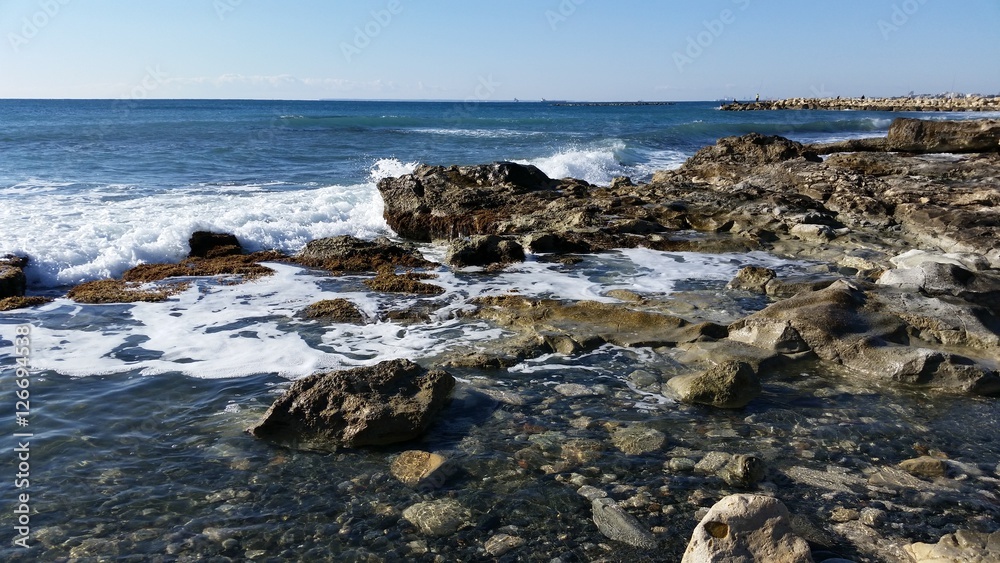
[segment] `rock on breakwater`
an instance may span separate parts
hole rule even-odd
[[[948,112],[973,112],[1000,111],[1000,97],[992,96],[969,95],[960,97],[936,96],[918,96],[869,98],[865,97],[851,98],[791,98],[787,99],[745,102],[736,101],[722,105],[720,109],[727,111],[783,110],[847,110],[870,111],[899,111],[918,112],[925,111]]]

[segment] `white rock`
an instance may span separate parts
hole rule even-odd
[[[790,523],[790,515],[783,503],[771,497],[755,495],[732,495],[722,499],[709,510],[694,531],[681,563],[750,563],[760,561],[771,563],[814,563],[807,542],[793,533]]]

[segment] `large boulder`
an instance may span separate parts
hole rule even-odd
[[[397,178],[387,178],[380,181],[378,187],[385,203],[384,216],[389,226],[402,236],[418,240],[448,239],[477,234],[493,233],[497,222],[508,219],[514,215],[526,194],[550,189],[557,184],[536,167],[508,162],[496,162],[488,165],[440,167],[421,165],[413,173]]]
[[[924,153],[1000,152],[1000,120],[990,119],[954,121],[934,120],[923,120],[908,118],[899,118],[894,120],[890,126],[887,138],[891,150]]]
[[[422,434],[445,404],[456,381],[451,375],[441,370],[429,371],[408,360],[390,360],[373,366],[313,375],[296,381],[285,394],[274,402],[259,423],[248,429],[253,436],[304,449],[334,450],[341,447],[380,446],[414,439]]]
[[[681,563],[752,563],[756,562],[781,563],[813,563],[808,543],[792,531],[790,514],[782,502],[772,497],[742,494],[728,496],[716,503],[702,519],[694,531]]]

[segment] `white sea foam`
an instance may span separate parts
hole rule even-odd
[[[56,287],[99,278],[118,276],[127,269],[141,263],[178,261],[186,255],[188,236],[197,229],[231,232],[250,250],[275,249],[294,253],[312,239],[347,234],[367,238],[390,232],[382,217],[383,203],[374,183],[379,179],[411,172],[416,165],[383,158],[372,165],[370,182],[347,186],[338,185],[296,190],[267,190],[275,184],[253,184],[233,187],[203,186],[132,196],[126,186],[106,186],[81,193],[24,193],[0,206],[0,253],[11,252],[28,255],[32,260],[26,272],[32,286]]]
[[[607,185],[617,176],[629,176],[637,180],[645,180],[658,170],[674,169],[680,166],[690,155],[677,151],[635,151],[619,141],[605,147],[575,149],[565,149],[551,156],[527,160],[518,160],[517,163],[534,165],[552,178],[563,178],[570,177],[584,180],[597,185]]]
[[[173,371],[201,378],[237,377],[269,373],[295,378],[321,370],[373,364],[386,359],[438,357],[453,348],[475,348],[477,343],[505,337],[505,332],[486,323],[461,320],[455,313],[475,297],[516,292],[523,296],[614,301],[605,294],[611,288],[626,288],[645,293],[672,293],[680,282],[694,280],[725,281],[744,265],[761,265],[782,269],[802,268],[801,264],[780,260],[762,253],[718,255],[661,252],[636,249],[586,257],[585,262],[571,269],[531,259],[495,277],[439,269],[432,283],[445,287],[446,293],[433,299],[385,294],[361,290],[356,277],[335,279],[291,265],[269,264],[277,273],[242,285],[226,285],[199,278],[192,287],[163,303],[140,303],[128,305],[80,305],[63,298],[32,310],[33,367],[74,376],[95,375],[133,371],[149,376]],[[315,301],[338,297],[354,302],[370,322],[364,325],[324,324],[294,318],[295,313]],[[376,320],[381,313],[430,301],[443,303],[431,322],[411,325]],[[13,324],[0,323],[0,334],[9,340]],[[9,319],[25,312],[0,313]]]

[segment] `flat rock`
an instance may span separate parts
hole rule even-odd
[[[613,500],[609,498],[596,498],[592,500],[593,520],[602,534],[613,540],[622,542],[643,549],[653,549],[659,544],[653,534],[634,517],[623,509]]]
[[[391,474],[405,484],[414,487],[420,487],[426,485],[437,487],[442,486],[447,479],[449,471],[448,460],[439,454],[416,450],[410,450],[401,453],[393,462],[390,469]]]
[[[312,375],[294,382],[287,392],[273,403],[260,422],[247,430],[256,437],[306,449],[334,450],[341,447],[378,446],[411,440],[422,434],[445,404],[455,384],[454,378],[444,370],[429,371],[408,360],[390,360],[373,366]]]
[[[914,459],[905,460],[899,464],[899,468],[914,476],[930,479],[943,477],[947,474],[948,466],[944,460],[928,456],[922,456]]]
[[[449,499],[437,500],[439,501],[417,503],[405,509],[402,514],[405,519],[417,527],[421,533],[431,536],[443,536],[453,534],[463,528],[471,526],[471,512],[456,501]]]
[[[714,505],[702,519],[694,531],[681,563],[749,563],[763,561],[778,563],[813,563],[808,543],[792,531],[789,512],[783,503],[771,497],[752,495],[732,495],[724,498]]]
[[[655,429],[642,426],[631,426],[617,429],[612,436],[612,443],[621,451],[629,455],[639,455],[660,450],[666,442],[666,435],[662,432]]]
[[[482,266],[488,266],[496,264],[507,264],[525,261],[525,255],[523,247],[516,241],[493,235],[476,235],[466,238],[456,239],[451,243],[446,258],[446,262],[455,267]]]
[[[937,544],[915,543],[905,546],[904,550],[912,559],[916,563],[994,563],[1000,560],[1000,532],[994,532],[990,534],[961,530],[942,537]]]

